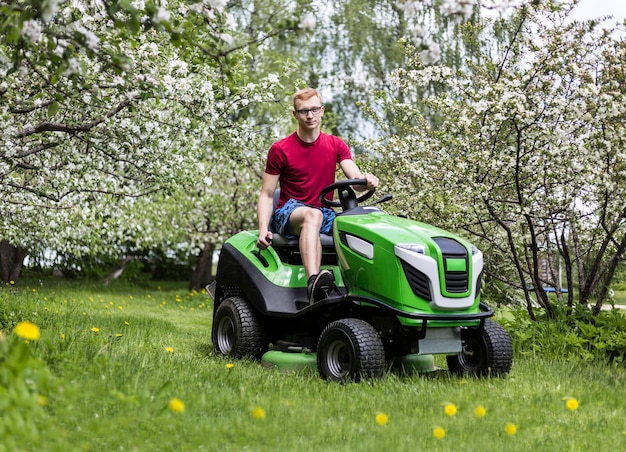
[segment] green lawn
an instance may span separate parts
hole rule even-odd
[[[522,450],[626,450],[626,370],[623,365],[603,365],[551,358],[538,353],[516,357],[511,374],[502,380],[452,377],[443,369],[431,373],[403,376],[391,372],[379,381],[342,385],[324,382],[314,372],[284,373],[263,368],[257,361],[230,361],[212,355],[210,340],[212,302],[205,293],[189,293],[183,284],[145,283],[133,286],[119,282],[106,287],[95,284],[43,280],[0,288],[0,324],[4,329],[0,380],[7,386],[0,394],[0,450],[51,451],[87,450],[187,451],[194,450],[311,451]],[[14,335],[12,326],[28,319],[41,329],[41,339],[25,344]],[[36,358],[20,370],[6,371],[13,349],[24,346]],[[579,402],[576,410],[567,409],[567,399]],[[483,407],[485,416],[476,416],[476,408]],[[446,361],[437,356],[438,365]]]

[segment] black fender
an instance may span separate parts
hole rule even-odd
[[[216,277],[215,310],[224,298],[243,294],[260,314],[270,316],[292,316],[298,312],[295,300],[307,300],[306,287],[295,288],[279,286],[269,281],[253,263],[235,247],[227,242],[222,248],[219,259]]]

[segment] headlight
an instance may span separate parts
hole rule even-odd
[[[421,244],[418,244],[407,243],[403,244],[397,244],[396,247],[415,253],[425,255],[425,246]]]

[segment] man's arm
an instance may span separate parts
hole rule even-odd
[[[354,189],[358,191],[373,190],[378,186],[379,181],[377,177],[373,175],[369,174],[362,174],[358,167],[354,161],[350,159],[345,159],[340,162],[340,166],[343,172],[347,179],[365,179],[367,182],[367,186],[355,186]]]
[[[273,211],[273,198],[279,179],[279,175],[272,175],[264,172],[262,185],[257,204],[257,211],[259,234],[257,245],[260,249],[265,249],[270,245],[272,234],[269,230],[269,225]]]

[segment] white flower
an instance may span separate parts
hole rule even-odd
[[[466,20],[470,18],[473,12],[473,8],[476,4],[476,0],[443,0],[441,6],[441,11],[444,16],[459,14]]]
[[[223,34],[220,34],[219,38],[227,44],[230,45],[233,43],[233,37],[229,34],[225,33],[221,33]]]
[[[425,0],[412,1],[398,2],[397,1],[396,5],[400,10],[404,10],[406,17],[410,18],[415,17],[421,12],[428,6],[432,6],[432,1]]]
[[[228,2],[228,0],[206,0],[206,3],[209,8],[214,9],[220,12],[224,9]]]
[[[123,77],[119,76],[115,76],[117,77],[114,77],[113,82],[112,80],[113,85],[121,86],[125,85],[125,81]]]
[[[70,75],[76,73],[80,73],[81,71],[81,67],[79,61],[75,58],[70,58],[67,62],[67,68],[65,72],[66,75]]]
[[[83,35],[85,39],[85,43],[88,48],[92,50],[96,50],[99,44],[100,39],[91,31],[86,29],[82,26],[78,26],[76,30],[79,33]]]
[[[168,22],[169,21],[171,16],[169,11],[167,9],[163,8],[159,8],[155,15],[154,14],[153,21],[156,23]]]
[[[430,42],[423,43],[428,47],[420,53],[420,57],[425,65],[433,64],[437,63],[441,57],[441,49],[438,43],[432,41],[428,41]]]
[[[28,21],[24,22],[22,29],[21,35],[29,40],[34,43],[39,41],[43,35],[42,28],[41,24],[37,21],[33,20]]]
[[[58,56],[62,56],[64,53],[67,47],[67,42],[63,40],[59,39],[56,43],[56,47],[52,51],[54,55]]]
[[[187,75],[188,71],[188,64],[180,59],[176,59],[171,61],[168,63],[169,68],[172,73],[177,73],[181,75]]]
[[[315,16],[311,13],[307,13],[302,19],[299,25],[299,28],[306,30],[314,30],[316,26],[316,20]]]
[[[137,10],[141,11],[145,10],[145,0],[134,0],[131,2],[131,6]]]
[[[59,8],[59,0],[49,0],[46,2],[44,2],[44,7],[42,11],[42,15],[41,16],[43,21],[47,23],[47,22],[51,21],[54,16]]]
[[[225,25],[226,29],[231,30],[236,30],[237,28],[237,22],[235,17],[231,14],[227,14],[226,17],[225,21]]]

